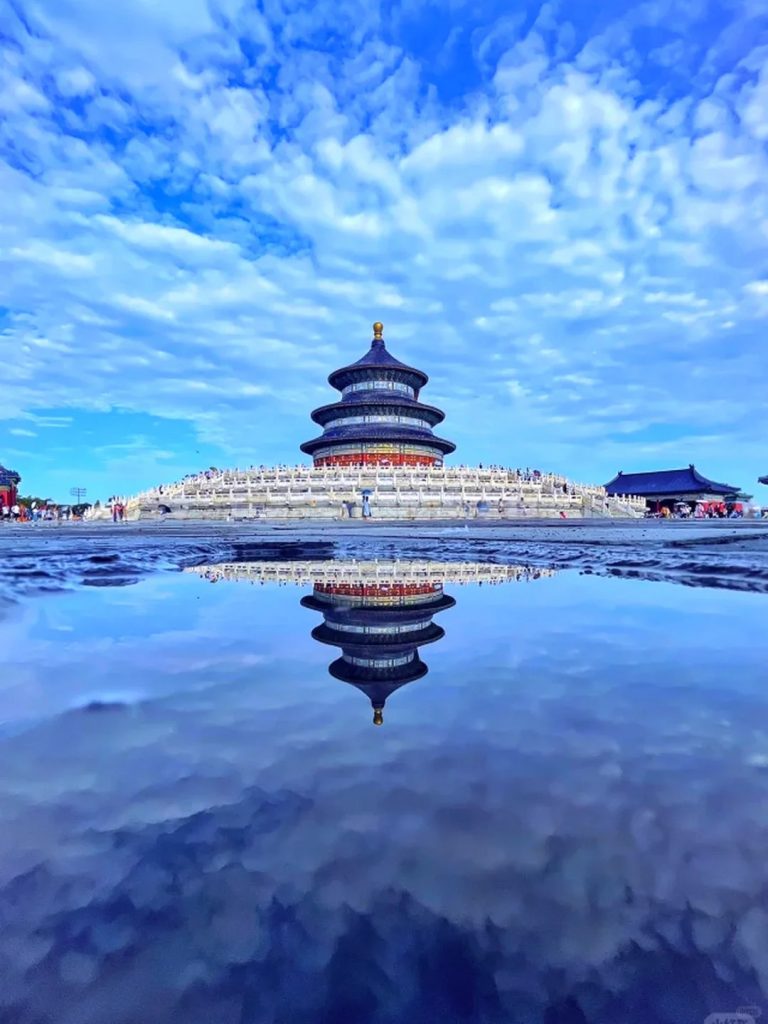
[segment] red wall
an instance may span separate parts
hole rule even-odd
[[[370,453],[351,453],[318,458],[314,460],[314,465],[318,467],[327,466],[356,466],[371,465],[394,466],[422,466],[441,465],[441,460],[432,456],[413,454],[393,454],[389,455]]]
[[[16,503],[17,499],[17,488],[12,486],[10,488],[6,486],[2,486],[0,489],[0,507],[6,505],[9,507]]]

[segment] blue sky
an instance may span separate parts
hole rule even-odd
[[[768,266],[768,0],[654,0],[639,4],[448,2],[237,0],[0,0],[0,351],[6,384],[0,423],[0,461],[23,473],[23,489],[64,499],[71,486],[87,486],[90,498],[128,492],[208,466],[302,461],[297,445],[316,433],[308,411],[331,398],[326,373],[364,353],[377,318],[394,354],[431,374],[423,398],[447,411],[442,434],[458,443],[454,461],[537,466],[599,483],[623,471],[688,464],[759,493],[755,478],[768,470],[766,414]]]

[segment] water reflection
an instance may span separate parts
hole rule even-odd
[[[163,574],[131,588],[88,590],[36,603],[3,635],[0,723],[26,699],[26,718],[0,735],[0,1020],[6,1024],[338,1024],[703,1024],[708,1015],[754,1004],[765,1013],[768,988],[768,726],[764,597],[563,573],[532,584],[488,586],[497,581],[535,578],[537,570],[448,565],[273,563],[205,569],[214,586],[192,574]],[[309,632],[336,622],[334,601],[315,612],[299,604],[363,582],[379,600],[385,586],[430,584],[457,604],[421,619],[446,632],[436,644],[411,644],[431,673],[392,697],[385,708],[388,729],[371,729],[367,698],[327,673],[347,645],[317,643]]]
[[[369,698],[373,712],[373,725],[383,726],[385,702],[396,690],[427,675],[428,666],[421,658],[419,648],[444,638],[445,630],[432,621],[434,615],[455,606],[457,600],[444,592],[445,584],[460,586],[467,584],[490,585],[535,580],[554,574],[554,570],[539,567],[498,565],[483,563],[348,561],[251,562],[199,567],[193,570],[213,584],[219,580],[304,584],[312,580],[313,592],[301,599],[301,606],[323,614],[324,622],[312,630],[312,637],[321,643],[340,648],[341,654],[328,668],[331,676],[354,686]]]

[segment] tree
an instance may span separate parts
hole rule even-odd
[[[34,502],[38,507],[47,505],[52,503],[50,498],[44,498],[32,495],[23,496],[19,495],[17,499],[19,505],[21,505],[32,508],[31,507]]]

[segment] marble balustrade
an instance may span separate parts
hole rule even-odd
[[[168,507],[175,518],[247,519],[252,518],[347,518],[343,502],[355,501],[355,515],[360,516],[361,490],[371,490],[371,509],[375,518],[438,519],[550,517],[559,518],[562,511],[569,518],[594,517],[640,517],[646,504],[637,497],[607,498],[603,487],[572,482],[559,475],[548,474],[527,478],[510,469],[469,467],[416,468],[278,467],[210,472],[146,491],[126,500],[128,518],[157,518],[161,504]]]

